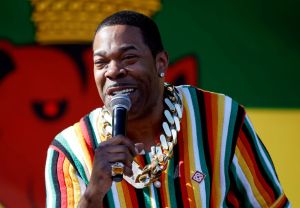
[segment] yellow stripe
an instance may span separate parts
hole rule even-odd
[[[191,122],[191,117],[189,109],[185,109],[187,124],[188,134],[186,140],[187,142],[188,140],[188,144],[189,164],[190,168],[189,173],[189,178],[191,182],[191,187],[188,187],[188,189],[190,188],[193,190],[188,191],[188,194],[193,193],[194,202],[197,208],[198,207],[202,207],[201,200],[202,202],[200,191],[199,184],[191,179],[195,172],[196,171],[194,154],[193,143],[193,136],[197,136],[198,135],[193,135],[192,123]],[[184,95],[183,97],[183,104],[184,106],[188,106],[187,99]],[[185,136],[182,137],[185,138]],[[192,205],[192,203],[189,204]]]
[[[239,149],[237,145],[236,147],[236,151],[235,151],[238,161],[239,165],[240,165],[250,185],[254,196],[258,202],[262,207],[266,207],[268,206],[266,201],[265,201],[263,197],[260,193],[256,186],[254,181],[253,178],[252,174],[248,167],[248,166]]]
[[[168,165],[165,171],[162,176],[163,176],[164,180],[163,179],[164,186],[161,187],[164,187],[164,196],[162,197],[165,197],[166,207],[170,207],[171,205],[170,196],[169,189],[168,178],[169,174],[168,176],[169,164],[171,163],[168,163]]]
[[[74,197],[74,206],[77,207],[81,196],[80,185],[78,179],[76,175],[76,171],[72,165],[69,166],[69,171],[71,179],[73,183]]]
[[[90,176],[92,168],[92,163],[90,155],[88,151],[86,143],[83,137],[83,136],[79,122],[78,124],[77,122],[74,126],[75,131],[78,139],[79,139],[80,145],[81,148],[84,154],[84,158],[83,158],[87,168],[88,168],[89,174]]]
[[[224,121],[224,108],[225,96],[219,96],[218,94],[217,99],[217,110],[218,114],[217,117],[217,121],[212,121],[213,123],[213,130],[217,130],[217,134],[215,138],[214,145],[214,153],[215,157],[214,164],[216,164],[214,167],[214,183],[213,183],[215,190],[214,195],[215,193],[215,198],[214,196],[215,201],[215,205],[219,206],[221,202],[221,190],[220,186],[221,182],[220,177],[221,173],[220,172],[220,164],[224,161],[220,161],[221,159],[221,153],[222,137]],[[214,95],[213,98],[212,102],[215,101],[216,95]],[[212,110],[214,111],[213,107]],[[218,127],[217,128],[217,129],[214,128]]]
[[[277,200],[272,204],[271,208],[278,208],[282,206],[282,201],[286,199],[286,198],[285,194],[281,194],[283,195],[279,196]]]
[[[72,181],[69,173],[69,168],[70,164],[69,160],[65,159],[63,163],[63,168],[65,183],[66,184],[67,196],[68,208],[70,208],[74,207],[74,197],[73,195],[74,193]]]
[[[116,187],[118,194],[119,201],[121,206],[126,206],[126,203],[125,198],[123,193],[123,189],[121,183],[115,183],[116,185]]]

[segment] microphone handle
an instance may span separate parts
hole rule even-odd
[[[116,107],[113,109],[112,118],[112,136],[122,135],[126,136],[126,128],[127,114],[127,110],[123,107]],[[117,182],[121,182],[123,179],[123,174],[118,174],[112,177],[113,181]]]
[[[123,107],[116,107],[113,109],[112,128],[112,136],[122,135],[126,136],[126,128],[127,114],[127,110]]]

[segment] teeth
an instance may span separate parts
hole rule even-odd
[[[117,91],[113,92],[113,95],[124,94],[128,95],[130,93],[134,91],[134,89],[130,88],[132,89],[126,89],[119,91]]]

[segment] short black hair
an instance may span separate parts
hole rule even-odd
[[[95,35],[101,29],[106,26],[121,25],[125,25],[134,26],[140,29],[141,31],[144,42],[149,48],[154,58],[159,52],[160,52],[164,50],[159,30],[155,22],[150,18],[138,12],[125,10],[126,11],[120,11],[111,15],[103,20],[98,26],[96,30]]]

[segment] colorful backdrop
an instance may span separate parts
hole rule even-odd
[[[101,104],[94,86],[92,74],[91,42],[96,24],[107,15],[122,9],[133,9],[153,17],[159,26],[166,49],[169,51],[171,64],[167,74],[167,80],[176,84],[186,83],[196,85],[207,90],[219,92],[229,95],[245,106],[259,134],[270,153],[277,170],[279,178],[288,197],[294,207],[300,207],[299,191],[300,181],[299,152],[300,138],[298,132],[300,125],[300,30],[299,25],[300,15],[299,10],[300,2],[296,0],[287,0],[283,2],[278,0],[226,1],[216,0],[212,1],[194,0],[149,0],[145,1],[135,0],[95,0],[91,1],[77,0],[3,0],[0,4],[0,162],[0,207],[44,207],[45,201],[43,170],[47,147],[57,132],[76,121],[83,115]]]

